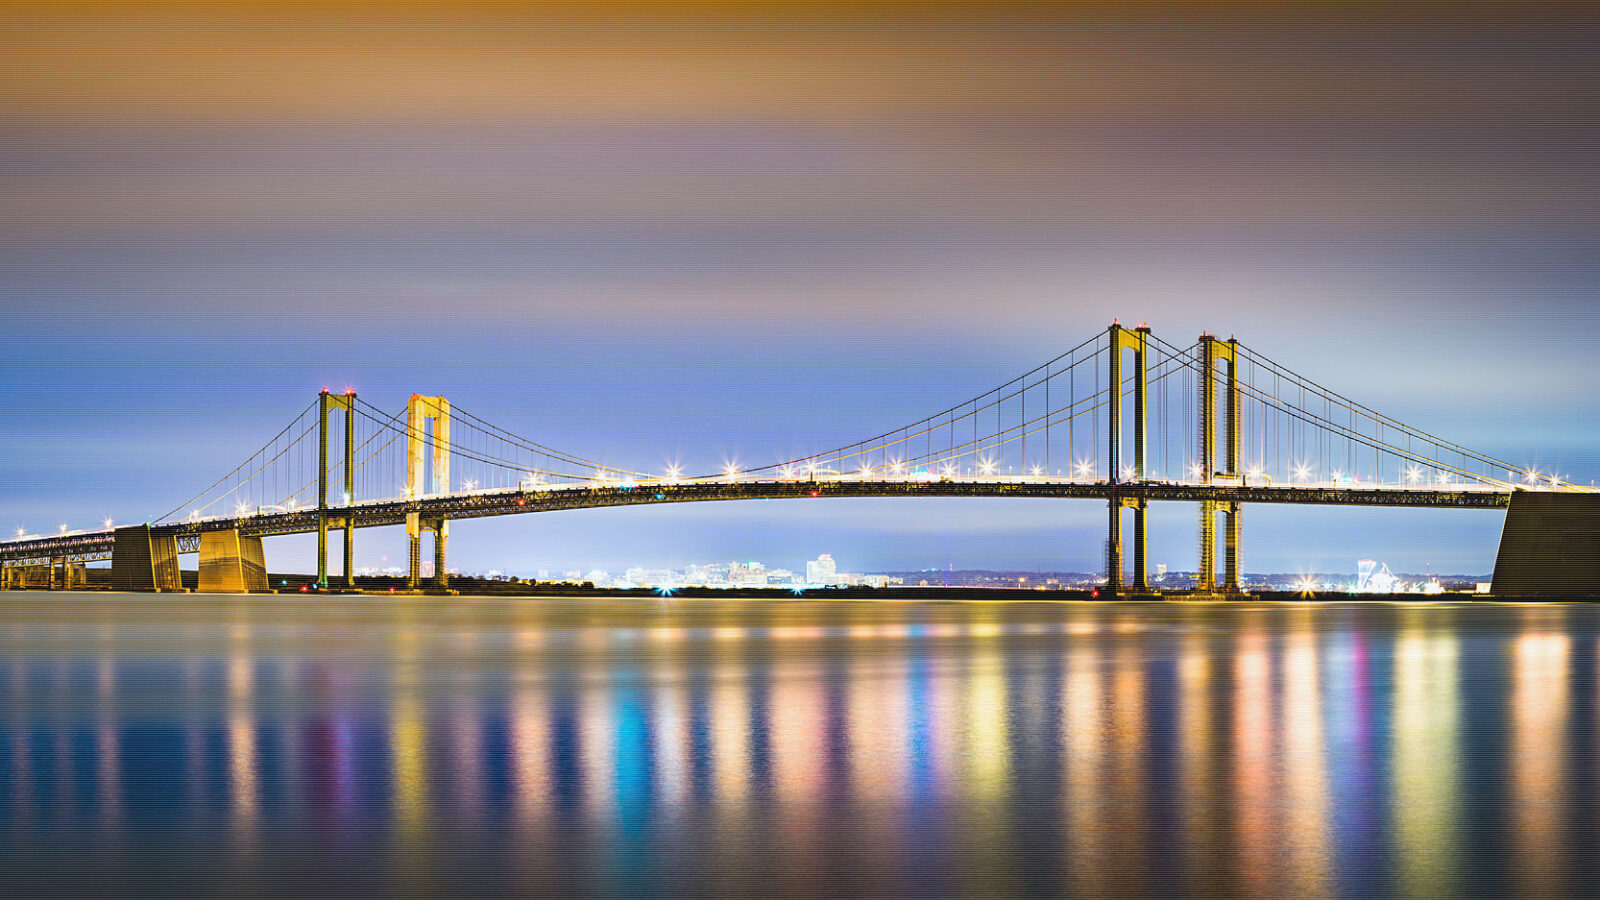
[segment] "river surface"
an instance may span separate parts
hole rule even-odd
[[[1600,887],[1600,734],[1596,717],[1600,606],[1566,604],[1174,604],[142,596],[0,593],[0,891],[7,895],[598,896],[1133,896],[1306,897],[1592,895]]]

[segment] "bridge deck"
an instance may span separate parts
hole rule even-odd
[[[350,519],[357,528],[402,525],[410,512],[429,518],[461,519],[575,509],[685,502],[858,497],[985,497],[1095,499],[1107,501],[1116,496],[1159,502],[1225,502],[1433,508],[1506,509],[1513,492],[1487,488],[1412,488],[1367,486],[1239,485],[1147,481],[1119,483],[1012,478],[919,480],[854,480],[700,481],[599,486],[583,485],[471,491],[422,498],[369,501],[329,509],[331,519]],[[195,552],[200,532],[239,529],[244,533],[265,536],[316,532],[319,522],[316,508],[213,518],[154,526],[155,533],[178,536],[181,551]],[[110,558],[113,539],[111,530],[26,538],[0,543],[0,562],[30,562],[61,558],[80,560]]]

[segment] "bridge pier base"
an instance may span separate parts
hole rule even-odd
[[[1133,589],[1135,593],[1147,594],[1151,591],[1148,581],[1147,548],[1148,527],[1147,522],[1148,503],[1142,498],[1134,502],[1134,564]]]
[[[1511,494],[1493,575],[1492,592],[1496,595],[1576,598],[1600,596],[1600,494],[1518,491]]]
[[[319,513],[317,536],[317,547],[316,552],[318,569],[317,574],[317,584],[319,588],[326,589],[328,582],[327,547],[329,527],[328,520],[324,514]]]
[[[1239,502],[1229,502],[1224,505],[1226,520],[1224,536],[1224,579],[1223,592],[1234,596],[1243,593],[1240,581],[1241,510],[1242,506]]]
[[[434,578],[435,586],[441,589],[447,588],[449,583],[447,567],[447,550],[448,528],[447,520],[441,519],[434,522],[434,559],[435,563]]]
[[[1106,583],[1108,596],[1115,597],[1123,593],[1123,551],[1121,521],[1122,505],[1120,499],[1115,497],[1108,503],[1109,523],[1108,539],[1106,547]]]
[[[353,562],[354,526],[352,518],[346,517],[343,524],[343,566],[344,580],[346,588],[354,590],[356,586],[356,581]]]
[[[1199,525],[1199,552],[1196,595],[1234,597],[1243,596],[1240,567],[1240,549],[1242,545],[1242,504],[1236,501],[1201,501]],[[1216,517],[1220,512],[1223,516],[1223,576],[1220,591],[1217,582],[1216,547]]]
[[[235,530],[207,532],[201,534],[198,591],[205,593],[239,593],[264,592],[269,589],[261,537],[254,535],[246,536]]]
[[[407,528],[409,567],[407,587],[411,590],[415,590],[419,588],[421,580],[420,568],[421,564],[421,530],[418,513],[407,513]]]
[[[1143,498],[1127,497],[1114,497],[1109,504],[1109,536],[1106,555],[1107,591],[1111,596],[1148,595],[1152,593],[1148,583],[1147,544],[1148,529],[1147,522],[1148,503]],[[1132,509],[1134,517],[1133,542],[1133,573],[1131,590],[1126,588],[1124,565],[1124,545],[1122,535],[1122,512],[1124,508]]]
[[[155,535],[148,524],[118,528],[114,532],[112,567],[112,579],[115,589],[123,591],[163,591],[176,592],[182,589],[175,535]]]

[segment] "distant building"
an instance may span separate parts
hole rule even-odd
[[[815,560],[806,562],[806,583],[816,585],[823,585],[836,583],[837,570],[835,562],[831,554],[823,553]]]
[[[1386,563],[1382,564],[1370,559],[1358,560],[1358,579],[1355,589],[1355,593],[1394,593],[1404,589],[1398,578],[1391,573]]]

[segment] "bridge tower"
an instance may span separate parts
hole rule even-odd
[[[1239,474],[1240,435],[1240,394],[1238,384],[1238,345],[1235,339],[1223,341],[1209,334],[1202,334],[1199,339],[1200,386],[1198,415],[1200,477],[1203,484],[1212,484],[1216,477],[1237,478]],[[1208,594],[1216,588],[1216,554],[1215,537],[1216,517],[1219,511],[1224,514],[1224,591],[1231,594],[1239,593],[1239,557],[1241,530],[1240,502],[1207,500],[1201,502],[1199,550],[1199,589]],[[1224,463],[1219,470],[1216,449],[1217,417],[1216,388],[1219,377],[1224,377]],[[1226,375],[1219,376],[1218,362],[1226,363]]]
[[[1123,474],[1121,459],[1123,439],[1122,419],[1123,391],[1122,353],[1125,349],[1134,351],[1133,456],[1132,479],[1136,484],[1146,478],[1147,399],[1148,370],[1147,347],[1150,328],[1144,324],[1128,330],[1115,321],[1108,330],[1110,345],[1109,370],[1109,455],[1111,495],[1109,503],[1109,540],[1107,546],[1107,588],[1112,597],[1122,593],[1124,576],[1121,516],[1123,508],[1132,508],[1134,515],[1134,554],[1133,593],[1149,592],[1147,569],[1147,502],[1142,496],[1122,494],[1119,490]]]
[[[427,495],[445,493],[450,490],[450,431],[451,407],[446,397],[412,394],[408,406],[406,496],[408,500],[417,500]],[[415,589],[420,586],[421,534],[425,528],[434,533],[435,585],[442,588],[447,586],[446,555],[449,523],[443,516],[424,522],[417,511],[407,513],[407,529],[409,548],[409,567],[408,587]],[[426,465],[425,446],[427,441],[426,428],[430,420],[433,428],[432,485],[425,484]]]
[[[318,481],[318,586],[323,589],[328,588],[328,533],[330,526],[328,486],[329,417],[333,410],[342,410],[344,419],[344,506],[348,507],[354,498],[354,404],[357,394],[349,389],[343,395],[335,395],[324,389],[319,396]],[[346,587],[354,589],[355,583],[353,564],[353,521],[348,510],[342,520],[344,543],[344,579]]]

